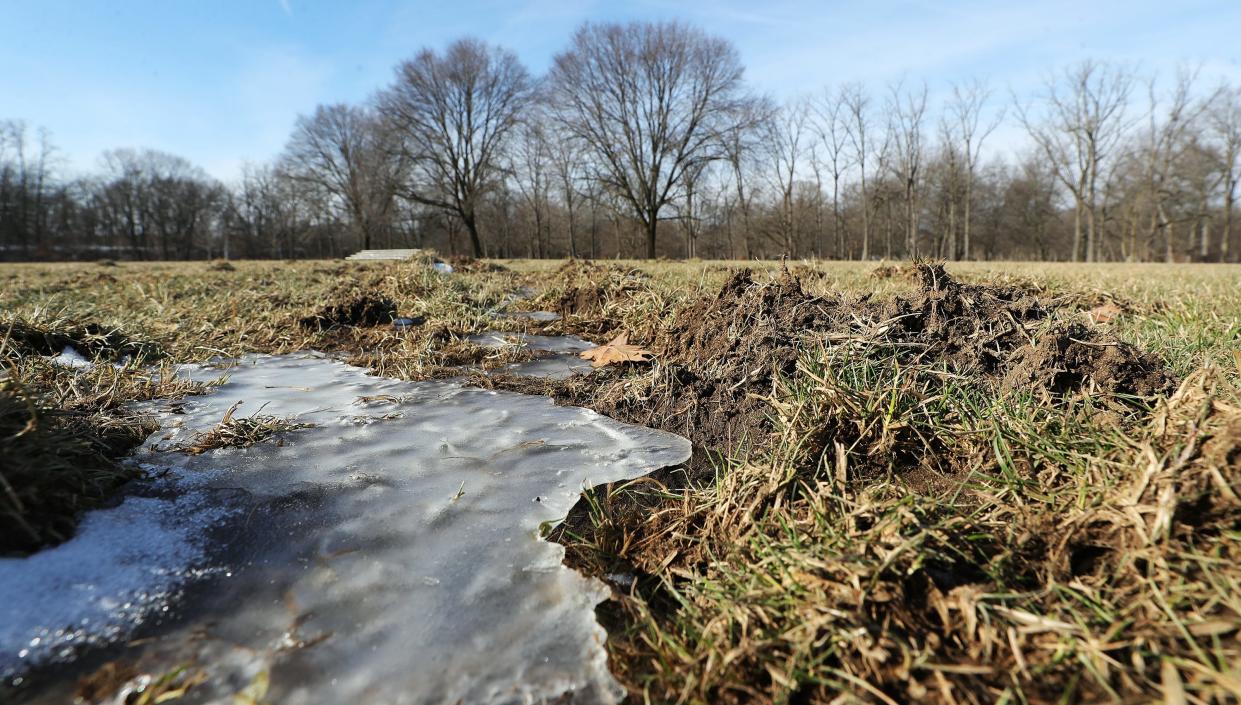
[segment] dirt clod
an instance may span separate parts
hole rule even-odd
[[[387,298],[364,294],[358,295],[326,305],[314,314],[302,318],[299,322],[302,328],[309,330],[325,330],[341,326],[365,327],[392,323],[397,313],[397,308],[394,302]]]
[[[1035,388],[1058,394],[1082,390],[1098,390],[1110,395],[1131,395],[1147,397],[1159,394],[1166,395],[1174,390],[1174,382],[1160,361],[1130,345],[1078,324],[1052,329],[1040,336],[1032,343],[1015,352],[1003,383],[1004,390],[1011,391]]]

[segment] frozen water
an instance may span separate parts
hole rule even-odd
[[[575,355],[556,355],[526,362],[509,364],[500,368],[503,373],[519,376],[544,378],[558,380],[567,379],[576,375],[588,373],[592,370],[591,363]]]
[[[511,312],[500,312],[495,314],[495,318],[523,318],[531,320],[539,321],[539,323],[547,323],[547,321],[560,320],[560,314],[546,310],[511,310]]]
[[[260,673],[270,673],[268,700],[293,705],[324,703],[539,703],[570,695],[574,703],[613,703],[622,695],[606,667],[605,634],[593,618],[593,606],[606,596],[606,587],[562,566],[563,547],[538,539],[538,529],[565,516],[583,486],[631,478],[689,458],[689,443],[679,436],[620,423],[585,409],[556,406],[547,398],[468,388],[445,382],[410,383],[367,376],[362,370],[318,357],[259,357],[226,370],[229,380],[209,395],[185,400],[183,414],[163,413],[165,432],[151,441],[142,460],[202,493],[229,494],[235,518],[224,523],[232,534],[210,558],[215,571],[197,589],[182,625],[146,647],[144,668],[155,669],[189,661],[205,665],[210,679],[196,690],[205,701],[227,701]],[[237,417],[260,411],[318,425],[248,449],[222,449],[193,457],[163,450],[215,425],[232,403],[241,400]],[[69,612],[85,603],[70,586],[53,586],[43,600],[58,604],[56,627],[94,614]],[[185,544],[204,531],[201,509],[180,510]],[[167,533],[134,535],[148,554],[166,550]],[[197,379],[215,379],[222,370],[197,367],[186,372]],[[185,548],[171,562],[196,564],[199,556]],[[0,654],[18,646],[5,636]],[[25,624],[22,634],[53,625]],[[89,525],[78,538],[91,542]]]
[[[575,375],[587,373],[592,369],[590,363],[578,357],[577,353],[597,347],[595,344],[575,336],[549,336],[491,331],[469,336],[468,341],[486,347],[501,347],[509,345],[521,345],[533,350],[557,353],[556,355],[526,362],[510,364],[500,368],[503,373],[512,375],[556,379],[566,379]]]
[[[25,670],[30,664],[70,657],[81,647],[105,643],[126,637],[151,615],[165,609],[205,554],[204,538],[206,530],[226,516],[227,509],[209,504],[203,492],[188,490],[171,499],[129,496],[118,507],[87,513],[74,539],[28,557],[0,559],[0,681]]]
[[[556,353],[578,353],[598,346],[577,336],[551,336],[517,333],[509,333],[497,331],[488,331],[483,333],[469,336],[467,340],[477,345],[488,347],[503,347],[511,345],[519,345],[537,351],[546,351]]]

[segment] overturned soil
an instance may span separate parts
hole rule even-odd
[[[565,284],[563,291],[553,303],[553,309],[564,316],[598,317],[605,314],[609,304],[629,301],[635,294],[649,289],[648,276],[639,270],[585,260],[570,260],[557,269],[557,279]]]
[[[1097,329],[1049,325],[1058,303],[1020,286],[977,285],[956,281],[940,264],[921,264],[915,269],[921,286],[915,294],[880,302],[869,296],[812,295],[791,272],[767,284],[756,281],[750,269],[735,272],[715,296],[688,303],[649,345],[659,363],[651,370],[608,370],[592,379],[573,379],[561,382],[500,379],[490,384],[551,395],[567,403],[584,405],[619,419],[685,435],[698,446],[729,454],[745,443],[762,445],[773,429],[770,403],[778,379],[793,375],[807,343],[864,345],[876,355],[894,355],[904,364],[926,365],[1006,391],[1044,393],[1061,396],[1082,392],[1143,396],[1170,393],[1175,382],[1161,361]],[[564,308],[576,308],[581,289],[569,289],[575,301],[562,301]]]
[[[326,330],[342,326],[365,327],[387,324],[392,322],[397,314],[397,306],[391,299],[365,294],[357,294],[343,297],[325,305],[313,314],[301,318],[299,323],[302,328],[308,330]]]

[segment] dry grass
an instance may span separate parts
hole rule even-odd
[[[1089,385],[1065,393],[1003,388],[999,380],[959,374],[939,359],[911,356],[909,343],[863,325],[825,335],[797,331],[797,361],[755,394],[770,418],[769,433],[701,446],[691,468],[589,493],[559,536],[575,566],[599,574],[633,572],[605,610],[613,668],[636,702],[728,703],[934,702],[1235,702],[1241,699],[1241,399],[1241,269],[1223,266],[987,264],[952,265],[961,280],[1018,286],[1059,307],[1032,338],[1057,325],[1079,324],[1158,356],[1177,383],[1175,394],[1137,398]],[[633,342],[652,347],[695,303],[714,296],[739,264],[612,262],[606,268],[518,261],[441,278],[424,264],[236,263],[230,272],[203,264],[19,265],[0,269],[0,327],[15,323],[122,336],[88,350],[105,358],[124,341],[140,341],[167,362],[188,362],[249,352],[337,351],[384,374],[415,379],[455,374],[457,365],[498,366],[529,353],[473,347],[463,337],[486,329],[580,334],[595,340],[625,330]],[[54,369],[29,348],[7,356],[13,400],[38,399],[42,409],[115,414],[125,399],[169,395],[142,366]],[[650,408],[686,376],[686,367],[664,358],[651,367],[605,373],[543,391],[601,406]],[[911,294],[918,283],[900,272],[876,278],[873,263],[789,265],[810,295],[869,295],[880,302]],[[426,316],[426,324],[401,334],[386,325],[305,327],[298,321],[363,294],[386,299],[399,315]],[[279,419],[225,419],[218,441],[256,443],[287,429]],[[523,285],[539,292],[514,308],[560,308],[566,317],[548,324],[488,315]],[[1100,329],[1081,315],[1101,303],[1113,303],[1121,313]],[[780,264],[763,264],[758,282],[780,277]],[[641,419],[632,419],[670,426],[678,418]]]

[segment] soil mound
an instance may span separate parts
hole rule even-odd
[[[326,305],[314,314],[301,318],[299,323],[302,328],[309,330],[324,330],[344,326],[365,327],[391,323],[396,316],[397,308],[394,302],[387,298],[366,294],[357,294]]]
[[[730,451],[744,438],[762,443],[773,427],[771,402],[777,378],[794,374],[807,341],[818,339],[834,344],[855,343],[857,356],[896,357],[902,365],[926,365],[1005,391],[1039,388],[1060,396],[1083,391],[1142,396],[1171,393],[1174,383],[1161,361],[1096,329],[1076,326],[1045,329],[1058,304],[1021,286],[968,284],[953,279],[941,264],[923,263],[916,267],[921,289],[913,295],[880,302],[869,297],[815,296],[805,292],[800,280],[788,272],[771,283],[757,283],[751,270],[736,271],[715,296],[689,303],[650,345],[660,365],[641,381],[618,373],[594,387],[575,382],[557,395],[615,417],[686,435],[701,447]],[[562,311],[592,301],[580,288],[566,290]]]
[[[459,255],[446,257],[444,261],[452,267],[454,271],[464,273],[484,273],[505,272],[512,271],[508,268],[498,264],[479,260],[468,256]]]
[[[1052,312],[1049,304],[1024,288],[1013,286],[974,285],[958,282],[948,274],[942,264],[921,264],[916,268],[921,290],[911,298],[898,298],[883,311],[883,316],[891,325],[889,336],[893,341],[923,347],[924,352],[919,356],[923,362],[944,362],[951,371],[960,374],[995,374],[1005,365],[1011,352],[1031,340],[1027,326],[1045,318]]]
[[[1022,347],[1014,354],[1003,382],[1006,391],[1035,388],[1058,394],[1066,394],[1076,390],[1098,390],[1110,395],[1150,396],[1170,394],[1176,385],[1160,361],[1130,345],[1078,324],[1072,324],[1043,333],[1031,344]]]
[[[552,308],[564,316],[573,315],[581,316],[597,314],[604,310],[610,302],[627,300],[637,293],[648,289],[647,275],[639,270],[612,265],[601,265],[588,260],[570,260],[557,269],[557,276],[567,284]]]
[[[88,358],[101,357],[107,360],[116,361],[126,358],[151,360],[163,356],[163,349],[157,343],[136,338],[118,329],[93,322],[78,324],[57,321],[46,325],[17,320],[7,324],[0,324],[0,341],[8,340],[1,348],[5,355],[31,355],[54,356],[63,352],[66,347],[71,347]]]
[[[897,278],[918,279],[919,273],[916,266],[904,264],[890,264],[882,262],[871,271],[870,276],[875,279],[886,279]]]
[[[808,296],[798,279],[788,274],[771,284],[756,284],[749,269],[734,273],[715,298],[694,303],[678,315],[675,322],[653,345],[657,358],[673,366],[668,374],[669,394],[659,394],[653,402],[659,415],[680,419],[687,429],[696,429],[696,441],[709,447],[729,447],[744,437],[757,438],[765,436],[770,429],[766,396],[771,394],[774,377],[794,373],[798,359],[798,343],[805,334],[845,327],[843,320],[844,300]]]

